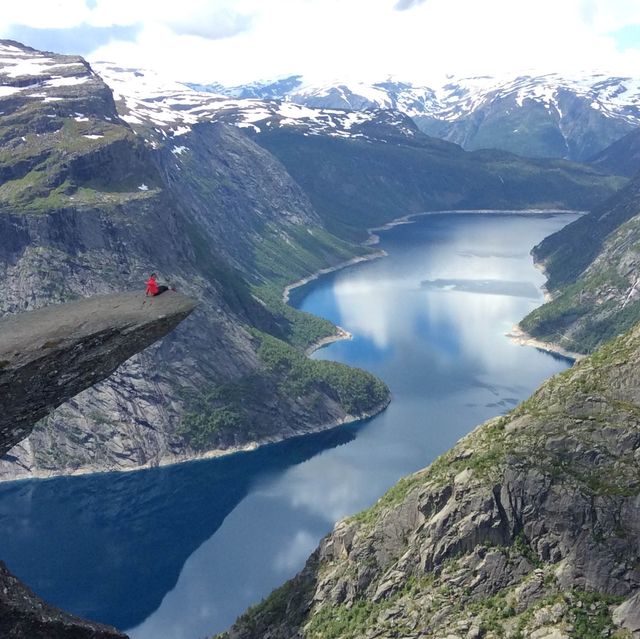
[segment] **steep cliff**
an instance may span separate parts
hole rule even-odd
[[[372,376],[337,365],[274,365],[264,360],[263,342],[274,339],[290,364],[312,342],[335,332],[332,324],[283,308],[276,293],[265,291],[275,300],[268,309],[247,281],[263,287],[275,263],[281,265],[280,278],[290,280],[310,273],[319,264],[336,263],[354,254],[324,231],[308,200],[277,160],[239,132],[221,123],[188,135],[146,129],[137,134],[119,117],[110,90],[81,58],[43,53],[6,41],[0,47],[1,110],[0,271],[4,285],[0,297],[0,311],[13,313],[98,293],[143,287],[149,272],[156,271],[182,292],[201,300],[189,331],[179,330],[157,348],[133,358],[112,377],[70,401],[37,425],[31,437],[13,450],[0,464],[0,478],[76,471],[132,468],[230,450],[323,428],[356,417],[384,405],[389,393]],[[356,401],[347,389],[346,377],[362,389]],[[297,261],[277,252],[280,246],[289,246]],[[288,392],[291,379],[297,380],[295,397]],[[194,150],[176,150],[178,144],[193,144]]]
[[[640,178],[636,178],[618,194],[596,209],[543,241],[533,252],[535,259],[544,267],[548,277],[547,287],[553,298],[550,302],[533,311],[520,323],[523,329],[538,339],[557,344],[570,351],[591,352],[594,348],[631,327],[640,317]]]
[[[333,533],[323,540],[300,574],[239,620],[224,637],[239,639],[383,637],[441,637],[458,638],[495,637],[640,637],[640,332],[640,325],[548,382],[529,399],[507,415],[481,425],[425,470],[402,480],[371,509],[337,524]]]
[[[147,297],[139,293],[112,294],[45,308],[0,319],[0,396],[2,400],[2,411],[0,415],[0,454],[4,454],[28,435],[36,422],[52,410],[80,392],[111,375],[122,363],[171,331],[194,310],[196,303],[178,292],[170,291],[156,297]]]
[[[86,621],[55,608],[47,604],[9,573],[4,564],[0,561],[0,636],[15,639],[127,639],[125,635],[112,628],[99,624]]]

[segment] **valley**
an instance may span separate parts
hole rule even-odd
[[[302,75],[238,86],[182,82],[132,66],[37,50],[12,40],[0,40],[0,308],[7,336],[27,340],[1,363],[4,455],[0,460],[0,523],[3,552],[0,626],[20,639],[85,636],[179,639],[221,633],[225,639],[350,639],[399,638],[628,639],[640,633],[638,522],[638,321],[640,317],[638,137],[640,90],[634,77],[602,73],[453,77],[436,86],[401,81],[310,83]],[[43,344],[20,331],[29,310],[60,320]],[[151,271],[178,292],[153,307],[144,296],[144,282]],[[25,352],[48,365],[22,379],[14,373]],[[543,347],[524,347],[508,337],[519,322],[520,337]],[[85,343],[99,346],[95,359],[84,360]],[[581,358],[578,364],[553,352],[560,348]],[[79,332],[79,345],[58,341]]]

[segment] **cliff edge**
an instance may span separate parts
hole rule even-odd
[[[192,312],[196,303],[180,293],[169,291],[157,297],[146,297],[138,292],[106,295],[0,318],[0,456],[30,434],[34,424],[52,410],[85,389],[108,377],[122,363],[168,333]]]
[[[149,299],[140,293],[126,293],[95,297],[0,319],[0,455],[30,433],[34,423],[63,402],[108,376],[122,363],[168,333],[190,314],[197,304],[193,300],[177,292],[171,291]],[[124,635],[109,627],[83,620],[48,605],[22,584],[0,563],[0,636],[29,639],[124,639]]]

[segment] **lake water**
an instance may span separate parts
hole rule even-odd
[[[505,335],[514,323],[543,301],[539,288],[545,279],[533,266],[528,252],[538,241],[575,219],[576,215],[520,215],[462,214],[428,216],[381,233],[381,244],[389,257],[347,268],[294,291],[293,304],[332,320],[354,334],[353,340],[334,343],[314,355],[363,367],[386,380],[394,399],[387,411],[368,421],[230,457],[132,473],[62,478],[0,485],[0,557],[44,599],[78,614],[126,629],[134,639],[199,639],[228,627],[240,613],[297,572],[323,535],[341,518],[369,506],[400,477],[425,466],[480,422],[512,408],[549,376],[568,367],[568,361],[512,342]]]

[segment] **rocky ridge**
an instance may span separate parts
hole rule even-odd
[[[145,134],[149,143],[154,143],[148,134],[152,131],[163,139],[176,139],[176,147],[180,149],[179,138],[200,122],[222,122],[256,133],[282,128],[295,130],[305,135],[322,135],[334,137],[371,140],[382,139],[391,133],[409,138],[415,136],[417,130],[410,118],[398,111],[392,111],[386,107],[361,110],[309,106],[279,99],[257,99],[245,97],[237,99],[207,91],[199,91],[186,85],[164,79],[153,72],[139,69],[124,68],[105,62],[93,63],[95,70],[113,90],[122,119]]]
[[[342,638],[411,638],[444,637],[461,639],[507,637],[555,638],[640,637],[640,419],[640,325],[635,328],[544,384],[533,396],[510,413],[483,424],[425,470],[399,481],[372,509],[337,524],[333,533],[323,540],[299,575],[240,618],[224,637],[229,639]]]
[[[278,98],[308,107],[357,111],[376,109],[394,109],[414,119],[423,132],[460,144],[464,149],[498,148],[532,157],[558,157],[581,161],[587,160],[630,131],[640,125],[640,86],[636,78],[584,73],[579,76],[567,77],[557,74],[497,78],[488,76],[476,77],[449,77],[428,87],[392,78],[373,83],[347,83],[336,81],[323,84],[308,83],[302,76],[293,76],[273,82],[259,82],[237,87],[225,87],[218,84],[208,86],[196,85],[199,90],[210,90],[238,98]]]

